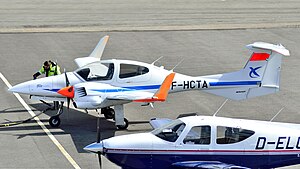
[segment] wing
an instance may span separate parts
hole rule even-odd
[[[185,162],[181,162],[173,163],[172,166],[177,169],[251,169],[246,167],[241,166],[237,166],[232,164],[228,164],[217,161],[187,161]]]
[[[145,103],[160,101],[165,101],[168,95],[169,90],[175,75],[175,73],[173,72],[167,76],[162,84],[156,93],[154,95],[152,92],[135,90],[126,88],[112,86],[112,85],[108,84],[92,82],[84,82],[71,86],[65,87],[57,91],[61,95],[67,98],[73,99],[76,104],[78,108],[93,108],[100,104],[105,105],[118,105],[128,103],[133,101],[140,102],[147,102]]]
[[[153,102],[161,101],[161,102],[165,101],[168,95],[169,90],[175,75],[174,71],[167,76],[158,90],[155,94],[151,93],[152,92],[140,91],[136,91],[120,92],[120,94],[116,94],[109,96],[107,96],[107,99],[114,100],[125,100],[137,102],[142,102],[146,103]]]
[[[155,129],[158,128],[171,122],[172,121],[174,121],[172,119],[162,118],[155,118],[150,120],[150,124],[154,130]]]
[[[165,79],[160,87],[157,91],[151,98],[147,97],[142,99],[138,99],[132,100],[135,102],[155,102],[160,101],[162,102],[166,100],[168,95],[168,93],[172,83],[175,76],[175,73],[173,72],[169,74]]]
[[[109,38],[109,36],[103,36],[105,37],[101,38],[97,45],[90,55],[88,57],[84,57],[75,59],[75,61],[79,68],[80,67],[81,67],[88,64],[96,61],[100,61],[102,55]]]
[[[152,92],[140,91],[136,91],[120,92],[120,94],[116,94],[109,96],[105,97],[108,99],[111,100],[124,100],[136,102],[142,102],[147,103],[161,101],[161,102],[165,101],[168,95],[169,90],[175,75],[174,71],[167,76],[158,90],[155,94],[151,93]]]

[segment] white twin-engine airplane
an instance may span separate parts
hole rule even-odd
[[[64,74],[29,81],[16,85],[8,90],[12,92],[21,93],[30,95],[32,99],[51,101],[62,101],[61,107],[62,109],[63,102],[72,100],[75,108],[86,109],[97,109],[101,108],[101,112],[107,119],[114,118],[116,124],[119,129],[124,129],[128,127],[128,122],[124,117],[123,105],[132,101],[149,103],[157,101],[165,101],[168,92],[172,93],[191,90],[203,90],[203,91],[235,100],[251,98],[277,92],[279,89],[279,80],[282,56],[289,56],[289,51],[282,46],[259,42],[254,43],[246,46],[253,52],[245,67],[239,71],[215,75],[201,76],[194,77],[177,73],[173,73],[173,70],[167,70],[162,67],[155,66],[154,63],[150,64],[135,61],[125,60],[100,60],[104,49],[109,37],[105,36],[99,42],[89,57],[77,58],[75,61],[79,68],[72,72],[68,72]],[[51,117],[49,121],[50,125],[55,127],[59,126],[60,122],[59,116],[62,111],[56,115]],[[114,109],[110,108],[114,105]]]
[[[101,164],[101,155],[103,155],[112,162],[125,169],[209,169],[267,169],[281,167],[291,165],[300,164],[300,125],[298,124],[239,119],[227,118],[211,116],[190,116],[174,120],[164,119],[156,119],[149,122],[154,129],[152,132],[118,136],[106,139],[89,145],[84,148],[87,151],[99,154],[100,166]]]

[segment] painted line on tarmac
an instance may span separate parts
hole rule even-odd
[[[80,167],[75,161],[63,147],[50,131],[47,128],[40,120],[38,117],[33,117],[36,116],[36,115],[27,104],[21,97],[18,93],[13,93],[15,96],[23,106],[34,119],[40,126],[43,130],[48,136],[51,140],[58,148],[61,152],[67,159],[75,169],[80,169]],[[0,71],[0,77],[4,83],[5,83],[8,88],[10,88],[12,87],[10,83],[8,81],[3,75]]]

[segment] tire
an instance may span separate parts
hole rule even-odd
[[[117,127],[119,130],[123,130],[127,129],[129,125],[129,121],[125,118],[124,119],[124,123],[126,124],[122,125],[117,125]]]
[[[59,117],[60,116],[53,116],[49,119],[49,123],[51,127],[56,128],[60,126],[61,121]]]
[[[104,113],[104,117],[107,119],[113,119],[115,115],[115,113],[114,109],[110,108],[109,108],[105,110]]]

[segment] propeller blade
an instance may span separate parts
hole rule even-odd
[[[97,124],[97,143],[100,143],[101,138],[100,125],[100,115],[98,111]],[[102,163],[101,156],[101,152],[96,153],[98,154],[98,157],[100,169],[102,169]]]
[[[98,157],[100,169],[102,169],[102,165],[101,154],[100,152],[96,153],[98,154]]]
[[[70,106],[70,100],[71,100],[68,96],[67,101],[67,107],[69,110]]]
[[[101,133],[100,133],[100,116],[98,115],[98,118],[97,118],[97,143],[100,143],[101,135],[100,135]],[[99,114],[99,113],[98,113]]]
[[[66,85],[67,88],[70,84],[66,71],[65,73]]]

